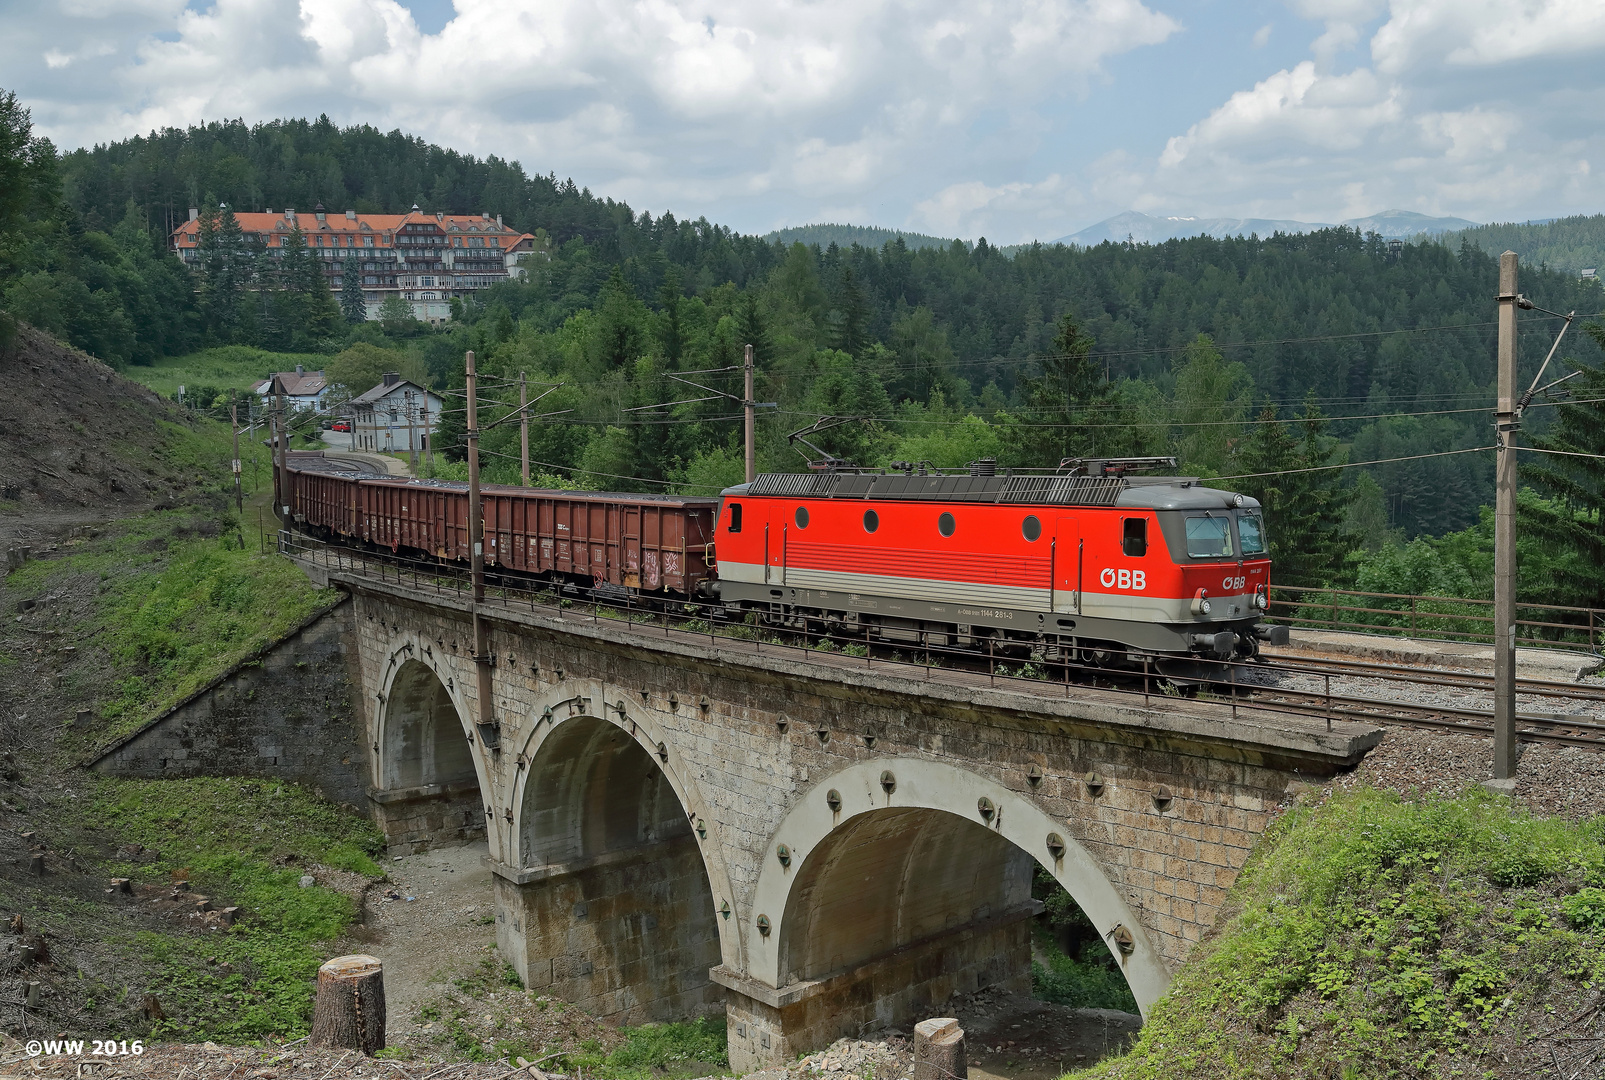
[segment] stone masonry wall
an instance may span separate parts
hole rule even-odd
[[[539,717],[533,704],[587,685],[607,686],[666,735],[669,760],[712,813],[707,845],[718,844],[732,896],[715,895],[715,906],[727,898],[742,926],[760,914],[747,908],[766,850],[788,809],[822,779],[855,762],[908,755],[940,760],[1033,801],[1089,851],[1144,923],[1171,967],[1181,963],[1211,924],[1232,882],[1289,786],[1320,765],[1262,748],[1149,727],[1122,731],[1097,722],[1098,709],[1071,716],[1052,698],[958,690],[851,668],[812,669],[781,650],[739,666],[693,644],[642,648],[619,622],[561,622],[513,610],[493,623],[494,687],[503,746],[516,746]],[[454,670],[464,709],[474,709],[467,612],[401,597],[365,593],[357,598],[366,686],[378,685],[387,658],[405,640],[433,641],[441,670]],[[509,788],[494,792],[493,814],[513,816]],[[1109,714],[1146,712],[1136,704],[1102,709]],[[1155,705],[1170,713],[1185,706],[1156,696]],[[488,769],[511,774],[512,760]],[[1085,781],[1094,772],[1103,782],[1096,789]]]
[[[242,666],[102,754],[91,766],[98,772],[127,777],[164,778],[210,775],[240,775],[270,777],[309,786],[335,802],[366,807],[366,784],[363,719],[352,698],[360,691],[351,603],[346,600],[268,650],[260,659]]]
[[[722,1010],[725,993],[708,975],[720,959],[716,915],[695,841],[684,837],[598,859],[591,865],[519,884],[497,877],[498,943],[529,989],[558,996],[593,1013],[627,1024],[684,1019]]]
[[[993,986],[1016,994],[1030,994],[1031,909],[904,949],[814,986],[799,1000],[776,1007],[739,994],[731,996],[728,1013],[730,1065],[738,1075],[827,1045],[842,1037],[862,1038],[874,1031],[909,1026],[932,1015],[941,1015],[951,998]]]

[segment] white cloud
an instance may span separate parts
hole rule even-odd
[[[425,33],[401,0],[59,0],[6,7],[0,22],[0,72],[33,112],[37,129],[69,147],[202,120],[330,115],[336,122],[398,127],[463,151],[520,159],[533,171],[553,170],[644,209],[708,216],[749,230],[874,207],[875,223],[998,240],[1056,236],[1128,207],[1154,213],[1338,219],[1395,207],[1491,219],[1600,209],[1589,162],[1605,158],[1605,0],[1287,0],[1288,14],[1258,28],[1245,16],[1232,36],[1240,53],[1220,61],[1252,66],[1305,33],[1307,56],[1259,70],[1176,129],[1152,131],[1138,112],[1119,112],[1129,95],[1099,89],[1122,73],[1112,58],[1155,45],[1178,51],[1197,46],[1159,0],[509,0],[454,0],[455,14],[438,32]],[[1075,105],[1092,93],[1119,131],[1089,144]]]
[[[1605,152],[1605,122],[1597,106],[1605,91],[1605,73],[1593,62],[1605,44],[1605,4],[1597,0],[1536,0],[1502,4],[1486,0],[1394,0],[1386,6],[1365,0],[1293,0],[1296,13],[1323,22],[1324,32],[1310,45],[1311,57],[1235,93],[1183,133],[1169,139],[1135,201],[1177,212],[1251,214],[1330,221],[1395,207],[1487,219],[1504,219],[1600,209],[1598,193],[1587,191],[1587,161]],[[1369,61],[1335,71],[1335,57],[1361,39],[1368,39]]]
[[[35,52],[21,90],[40,128],[68,146],[231,115],[253,120],[327,112],[338,121],[400,127],[459,149],[521,158],[531,169],[577,175],[598,189],[659,209],[672,198],[716,216],[722,199],[761,193],[849,206],[898,181],[931,185],[930,160],[946,152],[945,169],[960,165],[977,118],[1030,130],[1032,111],[1084,94],[1109,57],[1168,39],[1180,29],[1174,20],[1136,0],[644,0],[455,0],[455,16],[437,33],[425,33],[398,0],[217,0],[197,11],[176,0],[58,0],[27,21],[55,52]],[[90,41],[109,18],[121,28],[120,52],[75,94],[48,74],[77,56],[73,34]],[[14,70],[23,48],[0,41],[0,66]]]
[[[1062,175],[1054,174],[1037,183],[1019,182],[991,186],[979,181],[967,181],[948,186],[931,197],[916,204],[909,225],[915,230],[942,236],[991,237],[994,242],[1007,243],[1017,239],[1022,222],[1027,225],[1025,235],[1049,240],[1064,233],[1071,215],[1085,204],[1085,196]],[[1001,229],[1008,239],[999,239]]]

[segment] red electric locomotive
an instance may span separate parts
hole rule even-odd
[[[963,475],[911,469],[889,473],[843,470],[804,474],[769,474],[725,491],[716,536],[718,579],[711,586],[725,604],[762,612],[771,624],[817,628],[897,642],[965,648],[996,644],[1042,648],[1046,657],[1117,667],[1140,662],[1145,654],[1252,657],[1262,641],[1285,644],[1287,629],[1259,622],[1267,605],[1270,567],[1260,504],[1244,495],[1202,486],[1196,479],[1127,475],[1156,458],[1067,462],[1061,472],[998,472],[992,462],[977,462]]]

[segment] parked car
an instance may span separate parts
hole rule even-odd
[[[350,423],[346,421],[337,421],[330,425],[330,430],[340,432],[348,432],[351,430]]]

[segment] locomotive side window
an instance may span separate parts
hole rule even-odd
[[[955,519],[951,513],[943,512],[938,519],[938,530],[943,537],[950,537],[954,534],[956,527]]]
[[[1257,517],[1249,516],[1239,518],[1238,527],[1241,549],[1243,554],[1262,554],[1267,550],[1261,520]]]
[[[1022,534],[1025,539],[1033,542],[1039,539],[1041,535],[1041,522],[1034,514],[1025,518],[1022,524]]]
[[[730,517],[729,532],[734,533],[740,533],[742,524],[742,504],[733,502],[730,506]]]
[[[873,510],[866,510],[863,516],[863,527],[867,533],[873,533],[878,529],[879,523],[878,514]]]
[[[809,523],[809,515],[808,510],[804,507],[798,507],[795,513],[794,518],[796,524],[799,529],[806,529]]]
[[[1140,557],[1145,555],[1147,550],[1147,518],[1125,518],[1123,522],[1122,545],[1123,554],[1130,557]]]
[[[1230,557],[1233,553],[1228,520],[1224,518],[1189,516],[1186,520],[1186,540],[1188,556],[1196,558],[1211,557]]]

